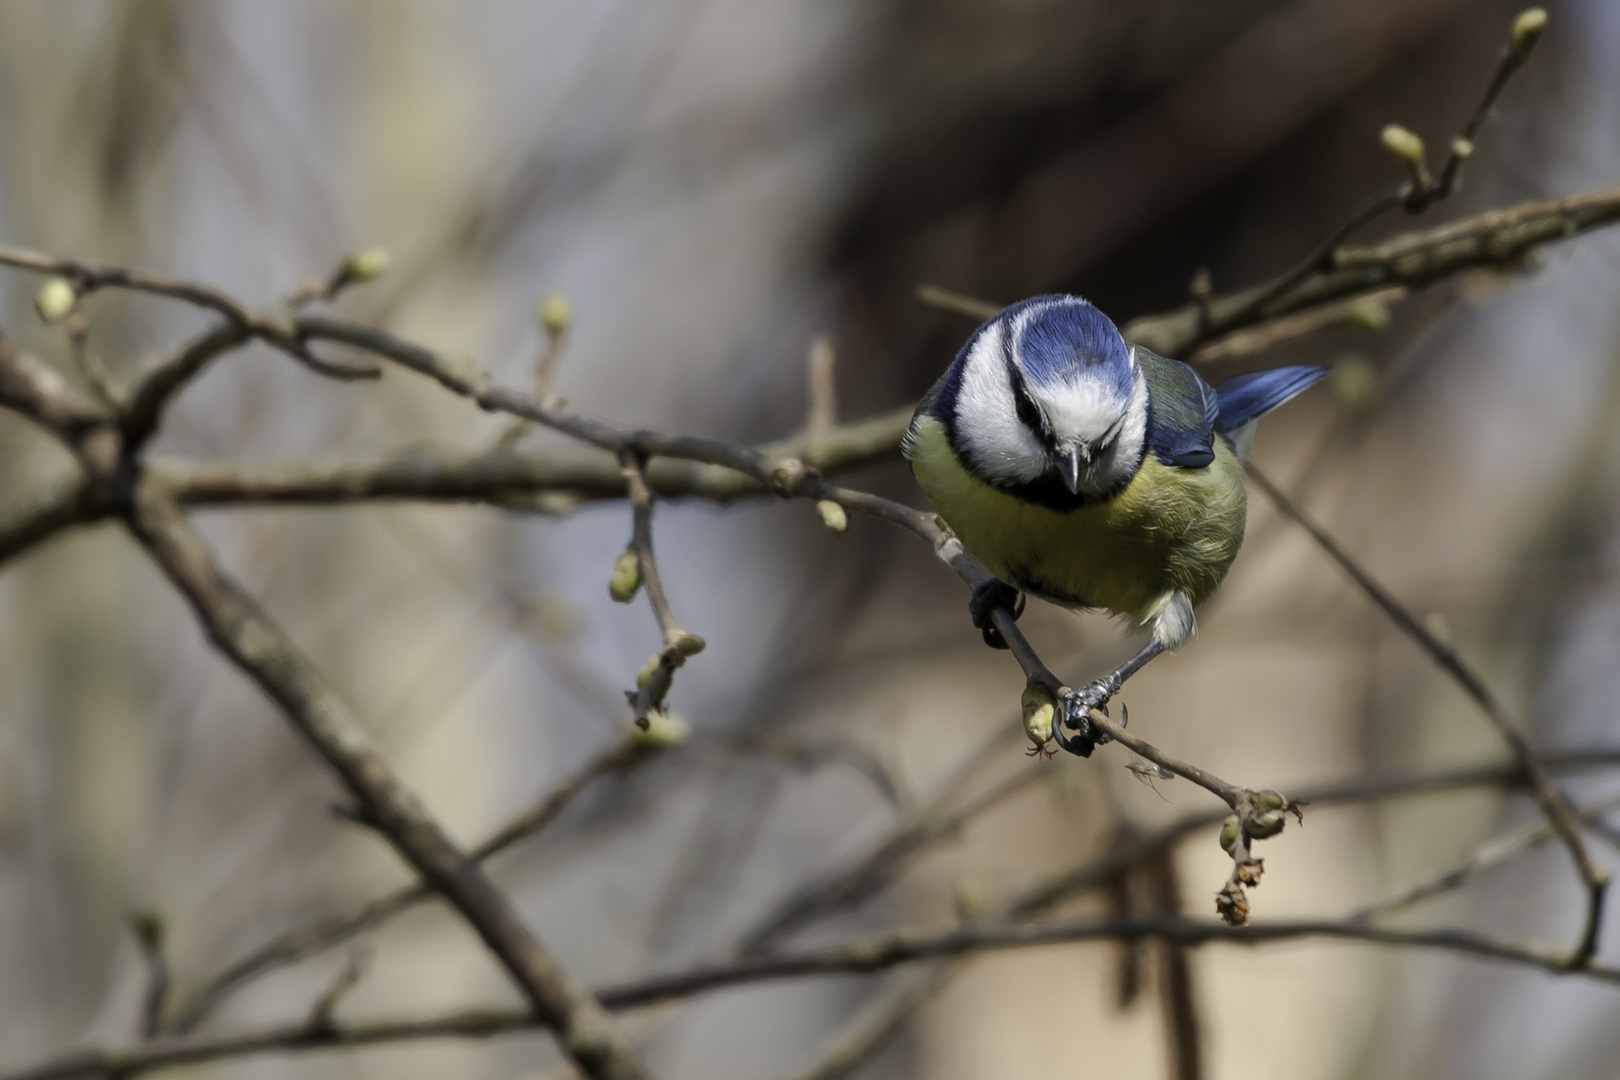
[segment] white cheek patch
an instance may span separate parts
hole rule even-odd
[[[1037,437],[1017,419],[1017,406],[1003,354],[1005,323],[999,322],[985,330],[974,343],[964,364],[955,409],[955,427],[959,448],[982,478],[999,483],[1025,483],[1035,480],[1048,469],[1047,454]]]
[[[1127,411],[1118,436],[1109,449],[1098,458],[1094,465],[1092,475],[1099,490],[1112,490],[1122,485],[1134,475],[1144,455],[1148,420],[1148,392],[1144,375],[1138,370],[1135,375],[1131,403]]]

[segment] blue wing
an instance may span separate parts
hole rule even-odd
[[[1213,437],[1217,421],[1217,394],[1192,368],[1180,362],[1167,359],[1140,346],[1135,346],[1137,359],[1147,383],[1150,396],[1150,408],[1147,441],[1149,451],[1163,464],[1183,468],[1203,468],[1214,460]]]
[[[1240,376],[1224,381],[1213,389],[1219,406],[1214,428],[1218,433],[1227,434],[1284,403],[1329,373],[1330,368],[1314,365],[1299,365],[1274,369]]]

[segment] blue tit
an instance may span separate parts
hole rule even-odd
[[[1047,294],[1009,306],[978,327],[915,411],[902,447],[920,486],[961,542],[997,578],[976,590],[969,611],[989,644],[1005,647],[989,618],[997,605],[1017,615],[1025,592],[1070,609],[1105,609],[1152,633],[1148,645],[1114,672],[1068,696],[1053,734],[1065,748],[1087,757],[1095,743],[1088,716],[1160,652],[1180,650],[1195,630],[1194,611],[1215,592],[1236,556],[1245,529],[1244,465],[1257,419],[1326,375],[1323,366],[1292,366],[1239,376],[1212,388],[1191,367],[1126,342],[1112,321],[1086,300]]]

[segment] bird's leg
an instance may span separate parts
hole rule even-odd
[[[1053,727],[1053,737],[1063,749],[1082,757],[1089,757],[1099,738],[1088,717],[1092,709],[1104,709],[1108,700],[1118,692],[1125,681],[1165,650],[1165,646],[1156,636],[1140,651],[1109,674],[1081,688],[1069,691],[1062,696],[1057,722]],[[1071,738],[1067,732],[1077,733]]]
[[[1025,597],[1011,586],[998,578],[990,578],[975,588],[968,604],[973,625],[981,630],[985,643],[990,647],[1004,650],[1009,648],[992,621],[992,611],[999,606],[1008,611],[1015,621],[1024,611]]]

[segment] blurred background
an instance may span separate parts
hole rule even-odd
[[[1120,322],[1180,304],[1201,266],[1224,292],[1298,260],[1364,195],[1401,177],[1377,133],[1399,121],[1442,148],[1478,99],[1517,6],[1488,0],[771,0],[328,2],[9,0],[0,6],[0,240],[167,271],[266,305],[360,247],[386,246],[394,268],[339,307],[527,385],[538,345],[534,299],[566,291],[578,315],[555,385],[581,410],[618,421],[753,441],[786,436],[804,423],[806,346],[817,333],[835,341],[841,418],[854,420],[917,398],[972,327],[914,301],[922,281],[1003,302],[1053,289],[1087,294]],[[697,732],[687,746],[589,790],[554,827],[493,865],[530,925],[578,976],[595,985],[725,954],[806,877],[860,852],[947,784],[953,768],[1016,717],[1021,675],[969,627],[962,586],[911,537],[865,520],[833,539],[806,504],[662,505],[656,535],[675,610],[710,646],[681,672],[672,701]],[[127,913],[160,912],[179,995],[275,933],[342,911],[409,877],[384,844],[330,812],[340,790],[269,705],[209,649],[182,605],[116,525],[97,525],[29,552],[0,575],[0,1067],[18,1068],[75,1046],[133,1039],[145,977]],[[1545,746],[1616,743],[1620,427],[1620,235],[1600,233],[1555,248],[1523,272],[1448,281],[1397,307],[1387,327],[1334,329],[1246,363],[1338,362],[1351,372],[1266,421],[1255,459],[1479,668]],[[622,504],[545,517],[478,505],[205,511],[199,519],[222,556],[344,691],[407,779],[459,839],[472,843],[623,733],[623,688],[659,640],[646,605],[613,606],[603,586],[630,527]],[[1153,666],[1122,695],[1144,737],[1233,781],[1285,789],[1371,771],[1501,760],[1503,749],[1467,700],[1256,495],[1244,553],[1187,651]],[[1612,988],[1441,956],[1298,943],[1191,955],[1204,1076],[1595,1079],[1614,1075],[1620,1000]],[[854,1075],[871,1080],[1171,1075],[1161,988],[1117,1001],[1118,950],[1094,944],[995,955],[971,962]],[[951,922],[963,896],[994,899],[1099,849],[1121,826],[1144,829],[1213,803],[1184,781],[1138,784],[1121,750],[1039,764],[1009,735],[962,795],[1038,773],[874,897],[793,940]],[[189,461],[363,459],[417,446],[486,447],[505,424],[411,375],[340,386],[255,347],[221,361],[175,407],[155,452]],[[1505,96],[1457,195],[1422,221],[1611,184],[1620,173],[1620,5],[1569,0]],[[1255,918],[1339,914],[1449,863],[1530,813],[1522,799],[1477,792],[1318,812],[1268,845]],[[872,975],[751,986],[625,1020],[659,1078],[784,1078],[809,1067],[889,979]],[[517,1000],[504,976],[453,916],[423,909],[370,938],[370,965],[338,1017],[418,1015]],[[193,1076],[542,1077],[557,1061],[543,1034],[262,1058],[190,1068]],[[1572,941],[1581,899],[1563,852],[1544,848],[1405,918]],[[91,301],[92,344],[116,373],[206,324],[183,305],[108,293]],[[229,999],[203,1030],[229,1031],[303,1016],[346,961],[341,950],[276,973]],[[1105,619],[1032,605],[1024,624],[1045,657],[1073,680],[1094,677],[1131,647]],[[72,467],[46,437],[0,415],[0,484],[16,498]],[[1211,829],[1176,850],[1185,910],[1206,918],[1227,870]],[[65,366],[65,340],[29,310],[36,280],[0,279],[5,332]],[[920,497],[896,463],[851,481],[909,501]],[[537,432],[520,449],[540,455],[559,443]]]

